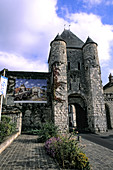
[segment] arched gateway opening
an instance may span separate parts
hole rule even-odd
[[[87,111],[85,101],[81,96],[71,95],[70,95],[68,99],[69,103],[69,126],[70,130],[74,128],[75,129],[79,131],[80,132],[87,131],[88,127],[87,115]]]

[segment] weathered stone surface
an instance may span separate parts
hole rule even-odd
[[[56,40],[51,43],[51,47],[49,59],[49,70],[52,72],[53,76],[53,80],[51,84],[53,83],[53,84],[57,82],[63,81],[68,84],[67,85],[68,89],[67,91],[65,87],[61,92],[61,90],[58,86],[53,93],[53,94],[57,98],[61,98],[62,100],[64,95],[65,97],[65,105],[63,101],[62,103],[62,107],[61,108],[60,104],[53,100],[53,105],[54,119],[58,121],[58,124],[62,123],[63,125],[63,120],[66,120],[63,112],[63,108],[66,111],[68,104],[75,107],[75,110],[73,114],[75,114],[76,120],[74,120],[73,119],[73,116],[69,117],[72,119],[71,121],[76,121],[76,128],[79,130],[88,129],[94,132],[99,131],[101,132],[106,131],[106,120],[105,107],[103,93],[103,89],[101,79],[101,75],[99,61],[97,48],[97,44],[91,40],[91,44],[88,40],[83,46],[83,48],[73,47],[70,46],[70,48],[65,46],[65,42],[58,40]],[[67,31],[64,30],[65,35],[67,35],[71,37],[71,32],[66,30]],[[65,39],[66,43],[69,37],[65,37]],[[64,67],[67,66],[67,69]],[[55,75],[54,72],[54,68],[55,70]],[[71,115],[71,112],[68,113]],[[67,98],[68,95],[68,100]],[[81,121],[82,123],[79,122]]]
[[[49,63],[49,73],[45,73],[19,72],[14,72],[7,71],[8,83],[8,89],[7,100],[4,104],[11,107],[13,111],[16,108],[22,112],[22,128],[35,127],[39,127],[40,123],[41,123],[47,120],[54,120],[55,124],[59,126],[60,131],[64,132],[68,130],[69,126],[74,126],[77,130],[81,131],[85,130],[89,130],[93,132],[99,131],[100,132],[106,131],[107,128],[113,128],[113,97],[111,94],[111,90],[113,95],[113,84],[112,75],[109,77],[110,81],[108,84],[110,88],[105,90],[105,96],[103,96],[103,90],[101,78],[101,73],[98,55],[97,44],[91,40],[89,37],[85,43],[84,43],[76,36],[69,30],[64,30],[61,35],[62,39],[56,39],[52,41],[48,63]],[[13,93],[14,93],[15,82],[16,78],[23,78],[29,77],[29,79],[33,78],[37,79],[37,75],[40,76],[44,76],[47,80],[47,104],[23,103],[14,103]]]
[[[19,131],[21,133],[21,129],[22,129],[22,113],[20,111],[13,111],[13,110],[12,111],[11,110],[9,111],[8,110],[2,112],[2,115],[6,115],[11,118],[11,121],[12,123],[16,123],[16,131]],[[4,109],[5,110],[5,109]]]
[[[52,76],[53,80],[51,82],[51,87],[53,88],[52,95],[53,95],[52,100],[52,110],[54,117],[54,123],[59,127],[59,131],[62,133],[64,133],[69,130],[68,129],[69,125],[68,124],[68,106],[67,89],[67,62],[66,47],[66,43],[62,41],[53,41],[51,45],[51,54],[49,62],[49,66],[51,71],[52,71],[53,77]]]

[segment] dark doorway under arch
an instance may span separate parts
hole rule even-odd
[[[107,123],[107,127],[108,129],[112,129],[111,125],[111,121],[109,108],[107,104],[105,104],[106,116]]]
[[[72,128],[73,127],[80,132],[87,131],[88,129],[88,124],[87,111],[87,107],[85,98],[79,94],[72,94],[68,96],[69,108],[69,120],[72,122],[69,122],[69,126],[70,125],[72,124]]]
[[[84,110],[79,104],[75,104],[76,110],[76,118],[77,130],[80,131],[86,131],[86,130],[88,126],[87,118],[86,109]]]
[[[70,109],[69,114],[69,124],[70,128],[74,128],[73,127],[78,131],[80,132],[87,131],[88,127],[87,115],[87,111],[86,110],[88,109],[83,109],[79,104],[75,103],[76,104],[70,104],[71,107],[69,108],[73,108],[74,107],[73,111],[74,110],[73,112],[72,109]]]

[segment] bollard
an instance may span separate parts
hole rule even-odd
[[[81,136],[78,135],[78,141],[81,142]]]

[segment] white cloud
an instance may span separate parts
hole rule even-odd
[[[56,35],[62,29],[64,24],[64,20],[58,17],[57,18],[56,10],[56,6],[57,0],[32,0],[34,1],[28,0],[18,0],[14,1],[4,0],[0,0],[0,24],[1,22],[0,31],[0,51],[4,51],[4,52],[11,53],[15,58],[13,62],[15,66],[15,68],[20,70],[21,69],[21,64],[17,63],[18,62],[22,63],[23,59],[27,62],[28,62],[29,57],[31,60],[39,61],[37,62],[38,64],[40,59],[42,63],[47,60],[49,53],[49,44],[53,39]],[[0,63],[1,63],[0,69],[5,68],[3,67],[9,66],[10,69],[14,69],[14,67],[10,62],[9,64],[5,63],[5,59],[4,61],[0,59]],[[32,69],[34,70],[31,65],[30,65],[28,69]],[[19,59],[19,55],[25,57]],[[41,66],[37,67],[41,69]],[[7,57],[10,60],[9,56]],[[15,53],[17,54],[15,57]],[[24,69],[23,65],[22,69]],[[25,68],[26,70],[26,65]],[[3,54],[4,57],[4,53]]]
[[[85,6],[87,8],[87,7],[93,7],[94,5],[98,5],[102,3],[105,5],[109,6],[109,5],[113,5],[113,0],[107,0],[107,1],[106,0],[83,0],[83,1],[86,4],[86,6]],[[89,5],[87,6],[87,5]]]
[[[74,33],[80,37],[81,37],[82,40],[86,41],[87,37],[90,36],[98,45],[99,59],[100,57],[101,62],[103,62],[109,60],[111,58],[110,53],[110,51],[113,45],[113,26],[107,25],[102,24],[101,19],[100,17],[93,14],[79,13],[75,13],[77,14],[71,14],[68,16],[71,20],[71,28]]]
[[[41,72],[46,71],[44,72],[48,71],[47,64],[43,62],[40,61],[42,60],[38,60],[34,61],[36,60],[33,61],[29,59],[27,59],[22,56],[16,55],[18,54],[13,54],[4,52],[0,52],[0,68],[5,68],[11,70],[29,71],[43,71]]]
[[[52,38],[57,31],[61,27],[63,20],[57,17],[56,10],[56,6],[57,0],[32,0],[34,1],[28,0],[18,0],[14,1],[4,0],[6,1],[2,0],[0,2],[0,21],[1,25],[0,30],[0,46],[3,50],[14,51],[24,53],[32,53],[32,49],[36,54],[40,48],[41,44],[45,45],[45,43],[48,43],[48,39]]]
[[[0,70],[4,68],[11,70],[16,70],[39,71],[47,71],[47,60],[49,53],[49,43],[53,40],[57,33],[63,31],[64,24],[71,25],[71,31],[75,34],[81,39],[85,42],[89,35],[94,41],[98,43],[99,57],[103,68],[109,68],[109,62],[111,58],[111,49],[113,45],[113,25],[104,25],[102,22],[100,17],[93,14],[79,13],[71,14],[70,15],[67,8],[67,16],[64,16],[65,19],[58,17],[56,12],[57,6],[57,0],[32,0],[34,1],[28,0],[18,0],[14,1],[10,0],[0,0],[0,24],[1,22],[0,31]],[[100,4],[104,0],[84,0],[85,3],[96,4]],[[69,20],[71,20],[71,23],[68,23]]]
[[[78,13],[74,14],[68,14],[68,16],[66,17],[70,18],[71,22],[71,29],[73,33],[74,33],[81,39],[85,42],[88,36],[94,40],[98,45],[98,53],[101,66],[102,73],[102,77],[103,83],[104,84],[108,82],[108,76],[110,72],[110,68],[112,68],[113,64],[113,59],[112,55],[113,51],[113,25],[107,25],[103,24],[100,17],[96,15],[92,14],[81,13]]]
[[[108,1],[110,0],[104,2],[106,3],[104,4],[109,5],[113,5],[113,1]]]
[[[96,4],[100,4],[103,0],[82,0],[86,3],[88,3],[92,5]]]

